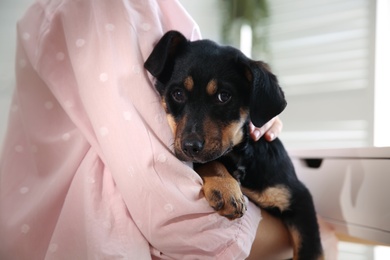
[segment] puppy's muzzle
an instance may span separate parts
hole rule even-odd
[[[195,134],[190,134],[190,135],[183,139],[181,146],[182,150],[186,156],[190,157],[188,158],[193,158],[199,155],[203,150],[205,142],[204,139]]]

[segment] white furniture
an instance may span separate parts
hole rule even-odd
[[[362,148],[340,149],[310,150],[303,150],[289,151],[296,169],[299,178],[310,190],[313,196],[316,208],[318,214],[335,227],[337,233],[375,242],[381,244],[390,245],[390,147],[385,148]]]

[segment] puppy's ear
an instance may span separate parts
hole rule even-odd
[[[184,35],[177,31],[169,31],[163,35],[144,64],[144,67],[159,81],[164,84],[170,79],[172,72],[174,64],[174,59],[177,54],[188,42]]]
[[[250,102],[250,117],[253,124],[258,127],[261,127],[274,117],[281,113],[287,105],[283,92],[279,85],[278,81],[276,77],[270,70],[267,64],[260,61],[249,61],[249,71],[247,71],[246,76],[252,84],[252,90]]]

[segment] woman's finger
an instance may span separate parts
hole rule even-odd
[[[251,138],[255,141],[259,140],[263,135],[267,139],[265,140],[271,141],[278,137],[282,130],[283,125],[279,117],[275,117],[261,127],[260,128],[256,127],[251,123],[250,124],[250,132]]]
[[[265,131],[264,137],[265,137],[267,141],[272,141],[277,137],[279,136],[281,132],[283,127],[283,123],[282,122],[279,118],[280,117],[275,117],[273,122],[269,129]]]

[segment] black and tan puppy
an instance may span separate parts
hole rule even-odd
[[[276,78],[263,62],[250,60],[235,48],[220,45],[208,40],[190,42],[178,31],[169,31],[162,37],[145,63],[145,67],[156,79],[156,87],[168,116],[168,120],[174,135],[174,149],[178,159],[195,162],[195,169],[204,181],[203,190],[206,198],[212,207],[222,215],[231,219],[241,217],[246,209],[242,192],[260,207],[281,218],[290,232],[294,249],[294,259],[305,259],[310,260],[323,258],[316,215],[311,195],[307,189],[297,178],[291,160],[279,139],[269,143],[263,138],[256,142],[249,139],[249,121],[259,127],[283,111],[286,105],[285,98]]]

